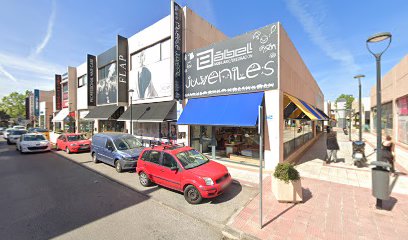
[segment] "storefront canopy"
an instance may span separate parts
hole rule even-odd
[[[264,93],[260,92],[261,93],[240,94],[225,96],[221,96],[204,98],[190,99],[177,122],[180,125],[186,124],[187,125],[202,125],[225,126],[230,126],[251,127],[257,125],[258,113],[258,107],[262,104]]]
[[[329,120],[329,117],[321,110],[317,108],[315,109],[323,116],[325,121]]]
[[[286,114],[290,117],[287,118],[299,119],[300,118],[301,119],[306,118],[312,120],[324,120],[324,117],[319,114],[317,110],[312,106],[301,100],[297,98],[287,94],[284,95],[290,100],[290,102],[297,106],[296,107],[295,109],[290,103],[287,107],[291,107],[289,108],[294,109],[291,114]]]
[[[67,117],[69,113],[69,109],[67,108],[63,108],[63,109],[59,111],[57,115],[54,117],[52,121],[55,122],[61,122]]]
[[[111,119],[113,114],[120,108],[120,106],[114,105],[107,105],[105,106],[98,106],[93,109],[90,110],[88,114],[83,118],[86,119],[92,119],[103,120],[107,120]]]
[[[143,104],[132,104],[132,121],[139,122],[156,122],[171,121],[175,121],[177,117],[177,110],[176,103],[173,101],[169,102],[163,102]],[[130,107],[120,116],[119,121],[131,120],[130,115],[131,117],[131,109]]]

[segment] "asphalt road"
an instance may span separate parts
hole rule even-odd
[[[195,212],[210,209],[214,206],[210,201],[195,207],[183,202],[182,195],[156,186],[148,189],[144,193],[140,193],[130,188],[109,179],[102,174],[96,173],[68,160],[62,155],[51,152],[47,153],[27,154],[22,155],[15,150],[15,145],[7,146],[4,141],[0,139],[0,239],[48,239],[52,238],[63,239],[211,239],[222,239],[221,230],[208,222],[214,217],[203,218],[203,213],[194,216]],[[243,186],[238,186],[238,192],[231,192],[231,196],[225,195],[222,208],[230,202],[234,208],[248,200],[243,197],[238,197],[243,190]],[[117,174],[114,169],[103,164],[98,164],[97,168],[104,168],[120,177],[130,177],[136,179],[133,173]],[[217,221],[222,222],[226,220],[225,216],[235,211],[228,210],[228,214],[222,214]],[[167,195],[174,199],[169,200],[170,204],[166,204]],[[85,155],[72,155],[79,158],[85,158]],[[164,192],[163,197],[156,193],[160,191]],[[242,200],[234,203],[235,198]],[[252,191],[246,191],[248,196]],[[212,211],[205,214],[211,215]]]
[[[257,194],[257,189],[244,186],[236,182],[230,185],[228,189],[222,195],[217,197],[217,198],[205,200],[200,205],[191,205],[186,202],[182,193],[170,190],[156,185],[148,188],[144,187],[140,184],[138,175],[134,172],[116,173],[115,168],[103,163],[94,164],[89,153],[71,154],[67,154],[63,151],[59,151],[54,153],[62,156],[104,176],[114,180],[162,204],[185,214],[191,217],[205,222],[221,229],[228,221],[230,217],[246,204],[249,200]]]

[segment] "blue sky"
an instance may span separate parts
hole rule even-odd
[[[392,44],[383,57],[382,66],[383,75],[395,65],[408,53],[408,2],[402,0],[382,1],[376,0],[368,1],[278,0],[252,1],[230,0],[179,0],[179,4],[190,8],[230,37],[236,36],[274,22],[280,21],[324,93],[326,100],[333,100],[342,93],[357,95],[359,86],[353,76],[360,73],[367,75],[363,80],[363,96],[369,96],[369,90],[375,83],[375,61],[364,46],[366,38],[376,32],[388,31],[393,34]],[[53,88],[54,73],[64,73],[67,66],[77,66],[85,62],[86,54],[99,54],[115,44],[117,33],[128,37],[166,16],[170,13],[170,0],[111,0],[97,1],[19,0],[21,1],[0,0],[0,93],[1,97],[13,91],[38,88],[47,90]]]

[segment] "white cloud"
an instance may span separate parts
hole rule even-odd
[[[36,56],[40,54],[46,46],[51,38],[52,36],[53,28],[55,20],[56,12],[56,4],[55,0],[52,1],[52,5],[51,14],[48,23],[46,35],[45,36],[41,43],[37,46],[32,56]]]
[[[335,45],[325,34],[323,20],[322,16],[326,16],[322,6],[314,6],[309,8],[314,10],[312,11],[308,11],[308,5],[302,3],[298,0],[287,0],[286,4],[289,10],[297,19],[301,24],[303,28],[308,35],[312,42],[322,49],[325,54],[332,59],[339,62],[350,72],[357,72],[361,69],[355,62],[354,58],[350,51],[340,46]]]
[[[2,65],[0,63],[0,73],[1,73],[5,76],[11,80],[15,82],[17,82],[17,80],[14,76],[4,69]]]

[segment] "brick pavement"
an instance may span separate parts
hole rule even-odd
[[[304,193],[304,203],[298,204],[278,203],[271,192],[271,176],[264,181],[263,214],[263,229],[259,229],[259,204],[259,195],[250,202],[240,213],[230,220],[228,225],[234,229],[256,237],[260,239],[345,239],[349,240],[356,239],[404,239],[408,234],[408,196],[395,193],[392,193],[390,200],[383,202],[385,210],[378,210],[374,208],[375,200],[371,195],[370,189],[308,178],[302,178],[302,185]]]
[[[396,166],[400,174],[391,178],[391,197],[388,201],[384,201],[384,210],[375,209],[375,199],[371,194],[371,170],[369,166],[358,168],[353,166],[351,158],[351,143],[345,135],[339,132],[339,142],[341,149],[339,156],[343,161],[336,163],[324,164],[325,150],[325,137],[323,136],[303,155],[297,168],[302,178],[302,186],[304,193],[304,203],[298,204],[292,204],[278,203],[274,197],[271,188],[271,177],[270,173],[264,180],[263,213],[263,229],[259,229],[259,194],[235,216],[229,221],[228,226],[240,232],[262,239],[380,239],[405,239],[408,235],[408,180],[405,169],[400,166]],[[373,146],[367,145],[367,152],[373,151]]]

